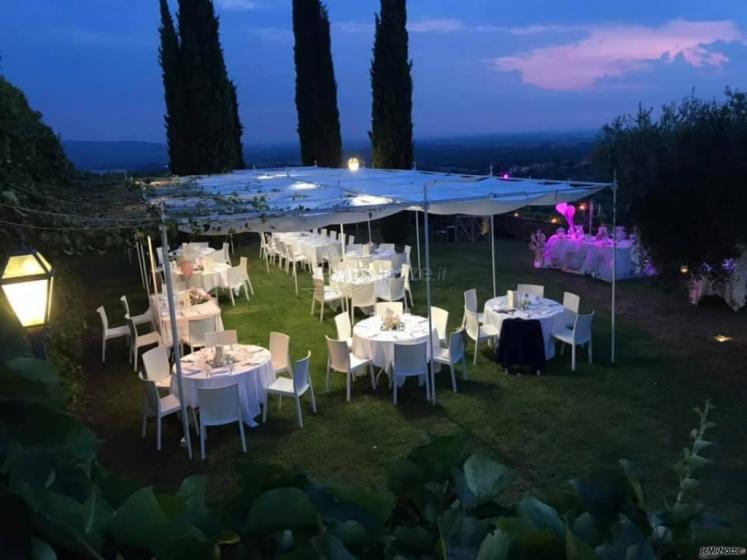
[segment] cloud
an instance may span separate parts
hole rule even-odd
[[[373,32],[374,28],[373,22],[345,21],[335,22],[331,24],[333,29],[343,33],[349,33],[353,34],[358,33],[366,33]]]
[[[245,30],[254,35],[261,40],[267,42],[278,42],[285,43],[293,41],[293,33],[291,29],[272,27],[246,27]]]
[[[216,0],[216,2],[221,9],[228,10],[240,11],[247,10],[252,10],[256,8],[257,4],[256,0]]]
[[[415,33],[449,33],[463,30],[465,26],[460,20],[448,18],[436,19],[426,18],[412,22],[407,25],[408,31]]]
[[[689,21],[678,19],[657,27],[611,24],[585,27],[586,37],[578,41],[561,45],[537,48],[514,56],[505,56],[492,59],[489,64],[498,71],[516,71],[520,73],[523,82],[548,90],[580,90],[592,88],[600,79],[621,76],[650,69],[655,61],[673,62],[679,58],[692,67],[721,67],[729,61],[727,56],[713,48],[714,43],[721,42],[747,44],[745,36],[733,22],[727,20],[715,21]]]

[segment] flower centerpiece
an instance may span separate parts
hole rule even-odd
[[[544,233],[539,228],[535,233],[531,234],[530,239],[529,247],[534,256],[534,268],[541,268],[544,263],[544,258],[547,239]]]
[[[190,306],[196,305],[207,302],[211,300],[211,296],[203,289],[193,287],[188,290],[188,300]]]
[[[387,309],[382,320],[381,330],[391,331],[404,329],[404,324],[401,320],[399,316],[394,313],[391,309]]]

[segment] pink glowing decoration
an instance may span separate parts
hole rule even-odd
[[[504,179],[509,179],[509,174],[507,172],[502,175],[503,180]]]
[[[570,229],[574,229],[574,218],[576,210],[574,205],[563,202],[556,204],[555,208],[557,212],[564,216],[567,222]]]

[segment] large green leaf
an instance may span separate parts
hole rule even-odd
[[[61,386],[58,372],[49,362],[29,357],[18,357],[5,362],[5,367],[8,371],[22,379],[40,384],[44,387],[45,392],[49,399],[57,405],[64,405],[66,398],[66,392]]]
[[[535,528],[542,529],[547,529],[552,531],[561,536],[564,536],[566,532],[565,524],[554,509],[533,497],[525,497],[518,504],[517,509],[521,515],[528,519]]]
[[[328,560],[355,560],[356,557],[351,554],[346,548],[341,539],[334,535],[327,532],[322,535],[314,538],[313,541],[315,547],[320,556],[319,557]]]
[[[577,536],[568,528],[566,535],[566,552],[567,560],[600,560],[600,558],[591,547]]]
[[[620,513],[624,513],[632,507],[628,502],[629,487],[626,475],[616,468],[591,474],[583,478],[575,479],[570,482],[575,491],[584,510],[592,515],[600,528],[604,533],[616,521]]]
[[[268,491],[261,495],[253,504],[250,511],[247,524],[247,530],[252,533],[262,535],[286,529],[312,527],[318,524],[319,515],[307,496],[304,492],[296,488],[277,488]]]
[[[395,545],[398,550],[416,553],[428,553],[432,552],[434,544],[437,538],[436,534],[419,525],[413,526],[399,526],[394,529]]]
[[[497,529],[486,536],[480,546],[476,560],[507,560],[511,543],[511,538],[499,529]]]
[[[495,499],[508,485],[511,481],[511,477],[508,469],[503,465],[494,461],[482,453],[478,453],[470,456],[464,463],[463,468],[467,487],[478,504]]]
[[[450,560],[473,560],[477,555],[483,541],[490,530],[490,524],[486,521],[482,521],[470,516],[466,516],[461,510],[449,510],[442,514],[438,521],[438,525],[441,544],[446,556]]]
[[[423,484],[427,478],[426,471],[413,461],[408,459],[400,459],[391,463],[386,466],[387,480],[387,486],[393,493],[397,494],[404,493]]]
[[[456,434],[451,436],[433,436],[430,442],[425,445],[416,447],[407,457],[422,469],[428,481],[445,481],[451,473],[452,469],[462,461],[467,440],[463,434]]]
[[[52,547],[46,541],[32,537],[31,542],[31,560],[57,560],[57,556]]]
[[[159,550],[155,557],[156,560],[218,560],[220,553],[218,547],[211,543],[194,537],[184,537],[172,541],[167,545]]]

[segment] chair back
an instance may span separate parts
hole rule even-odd
[[[161,400],[155,381],[144,378],[141,371],[138,375],[144,393],[146,414],[149,416],[159,416]]]
[[[388,288],[388,292],[389,299],[395,301],[400,300],[404,300],[405,296],[405,283],[406,281],[404,277],[400,277],[398,278],[390,278],[387,280]]]
[[[353,235],[348,235],[348,238],[347,243],[348,247],[352,247],[355,243],[355,236]]]
[[[350,317],[348,313],[344,312],[335,316],[335,322],[337,334],[338,339],[343,340],[352,337],[352,327]]]
[[[122,295],[120,298],[120,302],[121,301],[125,311],[125,315],[130,315],[130,311],[128,302],[127,297],[126,295]]]
[[[228,282],[229,288],[234,289],[241,286],[245,281],[245,269],[242,269],[241,265],[236,265],[238,266],[233,266],[228,269]]]
[[[241,256],[239,266],[244,274],[245,272],[248,277],[248,260],[246,256]]]
[[[370,256],[370,245],[367,244],[363,244],[361,248],[361,255],[364,256]]]
[[[477,294],[476,289],[471,289],[464,292],[464,301],[465,309],[473,313],[477,313]]]
[[[222,247],[222,255],[225,262],[229,264],[231,263],[230,254],[230,246],[228,242],[223,242]]]
[[[375,289],[376,285],[375,282],[369,282],[359,286],[352,290],[351,297],[352,306],[357,307],[365,307],[374,306],[376,303],[376,298]]]
[[[206,333],[215,332],[216,328],[216,322],[215,317],[207,317],[207,318],[191,321],[189,323],[189,343],[191,347],[206,346]]]
[[[578,314],[580,307],[580,297],[573,293],[568,292],[564,292],[563,301],[563,307],[574,314]]]
[[[329,365],[333,370],[341,372],[348,372],[350,368],[350,356],[346,341],[344,340],[336,340],[325,335],[327,343],[329,356]]]
[[[107,331],[109,327],[108,326],[108,320],[104,306],[99,306],[96,310],[98,313],[100,317],[102,323],[102,327],[104,331]]]
[[[316,301],[324,302],[325,288],[323,274],[320,278],[315,272],[312,279],[313,283],[313,296]]]
[[[238,344],[237,330],[226,330],[222,331],[206,332],[204,338],[205,346],[209,347],[235,345]]]
[[[326,228],[323,228],[319,231],[321,232],[321,236],[324,238],[328,237],[328,232]]]
[[[129,314],[125,315],[125,320],[129,330],[130,334],[131,343],[133,344],[136,342],[138,334],[137,331],[137,326],[134,321],[130,318]]]
[[[333,241],[337,240],[337,231],[335,230],[330,230],[329,235],[329,239]]]
[[[394,372],[395,376],[408,376],[425,374],[427,371],[427,342],[423,342],[412,344],[406,344],[394,343]]]
[[[317,278],[324,279],[324,275],[323,268],[320,266],[314,266],[313,271],[312,278],[316,279]]]
[[[402,302],[395,301],[393,302],[377,302],[375,305],[375,315],[382,318],[385,316],[387,311],[390,310],[393,314],[401,317],[403,313],[403,306]]]
[[[211,255],[206,255],[202,257],[202,262],[203,270],[207,272],[212,271],[214,267],[214,254],[209,254]]]
[[[311,352],[309,350],[303,359],[297,361],[294,365],[293,370],[293,375],[294,391],[297,395],[302,393],[310,386],[310,377],[309,368]]]
[[[468,336],[474,340],[477,340],[479,333],[479,321],[477,313],[468,309],[465,306],[465,329]]]
[[[220,425],[240,421],[240,415],[239,392],[237,383],[218,388],[209,388],[197,387],[197,397],[201,424],[208,425]]]
[[[448,349],[451,362],[457,362],[463,358],[465,345],[464,341],[465,333],[463,328],[460,328],[450,334]]]
[[[279,369],[290,368],[290,337],[283,333],[275,332],[271,332],[270,337],[269,348],[271,356],[271,360],[274,367]]]
[[[402,264],[400,274],[401,277],[404,278],[404,287],[406,292],[411,292],[410,275],[411,277],[411,266],[408,264]]]
[[[387,260],[374,260],[371,262],[371,266],[376,274],[391,274],[392,270],[392,265],[391,261]]]
[[[544,285],[528,284],[517,284],[517,292],[521,294],[527,294],[541,298],[544,297]]]
[[[446,340],[447,326],[449,314],[448,311],[438,307],[432,306],[430,309],[432,322],[434,326],[438,333],[439,340]]]
[[[592,331],[592,324],[595,313],[595,311],[588,314],[580,314],[576,316],[573,331],[573,336],[575,344],[583,344],[587,342],[591,339]]]
[[[389,243],[383,243],[379,245],[379,249],[382,251],[389,251],[394,252],[395,250],[395,244]]]
[[[405,245],[404,248],[404,262],[409,265],[410,265],[411,261],[411,249],[412,249],[410,245]]]
[[[163,266],[164,262],[164,258],[163,247],[157,247],[156,249],[156,253],[157,261],[159,266]]]
[[[334,268],[341,262],[341,258],[339,254],[335,251],[330,251],[327,256],[330,270]]]
[[[169,360],[169,352],[167,348],[163,346],[158,346],[143,353],[142,358],[146,379],[153,381],[157,381],[169,377],[171,368]]]

